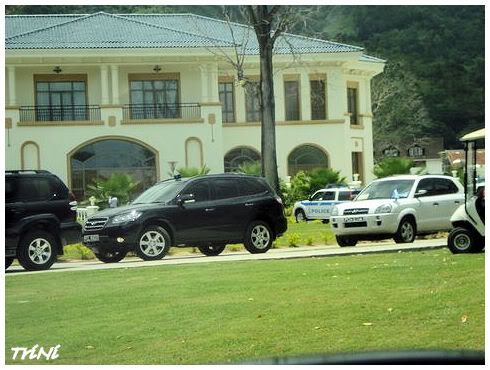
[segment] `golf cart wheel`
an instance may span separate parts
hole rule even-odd
[[[354,246],[356,245],[358,241],[357,238],[353,237],[345,236],[336,236],[336,240],[338,245],[341,247],[345,247]]]
[[[306,218],[305,212],[301,209],[300,209],[295,212],[295,217],[296,223],[299,223],[308,221],[307,216]]]
[[[225,245],[212,245],[208,246],[199,246],[198,248],[201,253],[207,256],[216,256],[220,254],[224,251],[225,247]]]
[[[120,261],[126,257],[127,251],[105,251],[107,252],[99,253],[95,253],[95,255],[99,261],[106,263],[116,263]]]
[[[255,221],[250,224],[246,232],[244,241],[244,245],[248,252],[253,254],[264,253],[268,251],[271,247],[274,239],[273,234],[269,226],[266,222],[262,221]]]
[[[168,252],[170,248],[171,239],[168,233],[164,228],[160,226],[153,225],[145,228],[141,233],[138,239],[138,243],[135,251],[138,256],[142,259],[146,261],[157,260],[162,259]]]
[[[58,245],[57,241],[51,233],[43,230],[34,230],[26,234],[20,242],[17,252],[17,258],[21,266],[25,269],[31,271],[42,270],[46,270],[50,268],[56,260]]]
[[[448,239],[448,247],[453,254],[467,253],[471,253],[480,252],[484,247],[484,238],[478,238],[473,231],[462,227],[454,228],[449,234]]]
[[[414,219],[410,217],[404,217],[400,223],[398,229],[393,238],[396,243],[411,243],[415,240],[416,234],[416,227]]]

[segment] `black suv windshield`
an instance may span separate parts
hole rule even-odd
[[[355,200],[358,201],[373,199],[390,199],[407,198],[414,183],[414,180],[389,180],[385,181],[377,181],[372,183],[367,187],[357,196]]]
[[[185,183],[184,181],[164,181],[148,189],[135,199],[132,204],[138,204],[161,203],[166,203],[172,200],[178,193],[181,190]]]

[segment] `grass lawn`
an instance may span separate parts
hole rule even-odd
[[[226,363],[275,356],[389,349],[484,349],[484,254],[468,255],[453,255],[444,249],[434,251],[361,255],[340,257],[287,260],[210,263],[196,265],[165,266],[99,271],[71,272],[6,276],[5,304],[6,308],[6,362],[13,363],[11,347],[31,347],[37,344],[46,348],[62,344],[55,364],[191,364]]]

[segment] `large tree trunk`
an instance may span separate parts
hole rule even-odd
[[[265,46],[260,48],[260,68],[261,72],[260,77],[261,91],[261,140],[262,162],[262,169],[263,175],[275,190],[279,192],[279,183],[277,167],[276,148],[275,123],[275,110],[274,89],[273,78],[272,55],[272,46],[270,41]]]

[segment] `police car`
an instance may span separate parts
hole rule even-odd
[[[297,223],[304,221],[319,219],[325,223],[329,222],[331,211],[334,206],[340,203],[353,200],[360,190],[353,189],[345,187],[339,188],[331,188],[321,189],[317,191],[307,200],[299,201],[294,204],[293,213]]]

